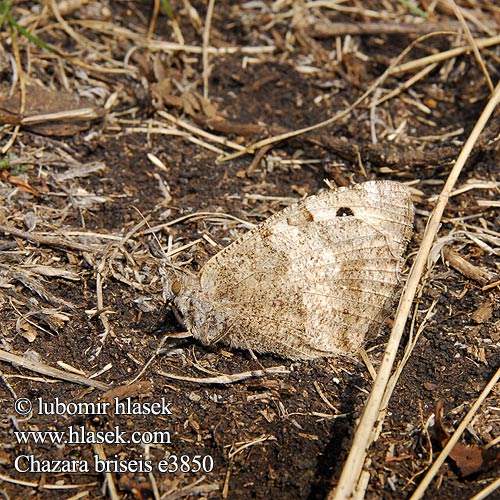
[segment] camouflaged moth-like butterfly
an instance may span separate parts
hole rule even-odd
[[[185,325],[191,334],[205,344],[223,343],[234,347],[275,354],[294,359],[308,359],[325,356],[353,355],[363,344],[368,334],[374,336],[388,314],[398,287],[407,243],[412,233],[413,207],[410,192],[404,184],[388,181],[371,181],[328,191],[304,199],[270,217],[211,258],[196,276],[188,273],[169,277],[167,293],[182,316]]]

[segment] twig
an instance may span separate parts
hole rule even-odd
[[[20,122],[25,125],[31,125],[55,121],[64,121],[66,122],[71,121],[94,120],[102,117],[102,112],[95,108],[89,107],[81,108],[64,111],[60,111],[51,113],[33,115],[22,118]]]
[[[158,374],[172,379],[197,383],[204,384],[230,384],[242,381],[243,380],[254,377],[262,377],[271,374],[287,374],[291,372],[284,366],[277,366],[273,367],[270,367],[263,370],[255,370],[232,374],[230,375],[221,375],[213,377],[198,378],[181,376],[160,371]]]
[[[205,496],[209,493],[214,491],[218,491],[220,487],[217,482],[211,483],[201,483],[205,480],[205,476],[203,476],[188,485],[180,488],[178,484],[174,483],[173,487],[162,495],[162,500],[175,500],[183,498],[191,497],[192,498],[201,496]]]
[[[150,40],[154,32],[155,28],[157,22],[160,9],[160,0],[154,0],[154,3],[152,16],[148,27],[147,34],[147,39]]]
[[[212,141],[223,145],[231,148],[237,151],[242,151],[246,149],[239,144],[229,140],[225,137],[221,137],[210,133],[185,121],[178,118],[169,113],[162,110],[159,110],[157,114],[162,117],[175,124],[187,130],[192,133],[205,138]]]
[[[100,311],[99,318],[105,330],[98,336],[101,344],[96,351],[97,355],[99,355],[104,345],[107,338],[110,334],[113,336],[114,332],[112,327],[107,317],[108,312],[104,306],[103,285],[108,275],[108,271],[112,269],[112,264],[121,249],[125,254],[125,243],[132,238],[133,235],[138,232],[141,227],[145,225],[148,222],[144,219],[136,224],[119,242],[110,244],[108,247],[109,252],[104,255],[97,268],[96,281],[97,309]]]
[[[230,450],[228,454],[228,458],[230,459],[242,451],[252,446],[268,441],[275,441],[277,440],[275,436],[271,435],[263,435],[260,437],[255,439],[255,440],[248,442],[245,443],[234,450]]]
[[[220,56],[234,54],[256,55],[261,54],[268,54],[272,53],[276,50],[276,46],[235,46],[231,47],[207,47],[207,53],[211,55]],[[203,54],[203,48],[198,46],[187,45],[176,43],[153,40],[148,43],[144,44],[144,40],[140,38],[138,43],[152,50],[156,50],[169,52],[172,51],[177,52],[177,51],[195,54]]]
[[[373,35],[382,34],[386,35],[393,34],[423,34],[443,30],[459,30],[460,24],[455,21],[444,23],[422,23],[418,24],[414,23],[382,22],[367,22],[363,23],[335,22],[331,23],[321,22],[314,23],[311,27],[309,31],[312,37],[321,38],[338,37],[348,35]]]
[[[11,226],[0,224],[0,232],[27,240],[35,244],[59,248],[67,250],[73,250],[92,253],[104,253],[104,248],[95,247],[54,237],[49,237],[41,236],[35,233],[27,232],[23,231]]]
[[[43,363],[32,361],[20,356],[9,353],[3,350],[0,350],[0,361],[4,361],[10,363],[15,366],[20,366],[26,369],[49,376],[75,383],[96,388],[102,390],[107,390],[111,387],[108,384],[74,374],[56,369]]]
[[[438,63],[432,63],[425,67],[419,72],[414,75],[409,79],[395,89],[394,89],[386,95],[378,99],[372,106],[377,106],[390,99],[400,94],[412,86],[418,81],[422,79],[435,69]]]
[[[207,219],[212,218],[212,220],[216,218],[219,220],[222,218],[232,220],[237,222],[243,225],[248,229],[254,228],[254,224],[239,218],[230,214],[221,213],[215,212],[194,212],[194,213],[185,215],[178,218],[174,220],[155,226],[149,228],[145,230],[139,234],[148,234],[156,232],[174,225],[189,219],[193,219],[196,220],[205,218]],[[200,242],[199,238],[196,242]],[[192,246],[190,243],[188,246]]]
[[[433,311],[440,298],[436,298],[428,309],[424,318],[421,322],[415,334],[413,333],[417,308],[415,309],[410,330],[410,337],[404,351],[402,358],[399,362],[395,370],[392,374],[385,389],[382,401],[380,405],[381,410],[379,414],[377,427],[374,430],[371,440],[375,442],[382,431],[383,425],[388,409],[388,405],[393,392],[408,360],[411,356],[416,345],[429,320],[432,316]]]
[[[488,284],[488,282],[494,277],[488,271],[472,264],[454,250],[448,246],[443,247],[443,256],[453,268],[465,276],[476,281],[483,286]]]

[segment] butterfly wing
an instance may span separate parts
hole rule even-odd
[[[413,211],[410,193],[404,185],[388,181],[372,181],[311,196],[277,213],[247,233],[209,260],[200,273],[199,285],[182,303],[181,311],[187,318],[187,324],[194,336],[207,343],[220,340],[234,347],[249,348],[259,352],[270,352],[295,359],[352,354],[362,346],[368,332],[375,331],[386,316],[399,280],[404,251],[412,229]]]

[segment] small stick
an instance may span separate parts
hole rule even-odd
[[[395,34],[424,34],[445,29],[448,30],[459,30],[460,24],[455,21],[446,23],[419,23],[421,24],[411,23],[381,22],[352,23],[332,22],[334,23],[318,22],[311,26],[310,33],[312,37],[319,38],[323,38],[336,37],[348,35],[362,35]]]
[[[164,372],[157,372],[158,374],[172,379],[203,384],[230,384],[254,377],[262,377],[271,374],[287,374],[291,372],[284,366],[277,366],[259,370],[255,370],[232,374],[230,375],[223,375],[212,377],[201,378],[181,376]]]
[[[432,63],[424,68],[405,82],[390,92],[386,95],[378,99],[372,106],[377,106],[390,99],[400,94],[412,86],[418,81],[422,79],[435,69],[438,63]]]
[[[29,370],[56,378],[79,384],[96,388],[102,390],[107,390],[111,387],[107,384],[71,373],[56,369],[46,364],[32,361],[17,355],[0,350],[0,361],[4,361],[12,364],[17,365]]]
[[[476,266],[472,264],[450,247],[447,246],[443,248],[443,255],[447,262],[455,269],[463,275],[478,282],[482,285],[487,285],[492,277],[488,271]]]
[[[245,150],[244,147],[234,142],[229,140],[225,137],[221,137],[214,134],[208,132],[185,121],[176,117],[169,113],[162,110],[158,110],[158,115],[181,127],[190,132],[199,136],[239,151]]]
[[[23,231],[11,226],[0,224],[0,232],[27,240],[35,244],[59,248],[67,250],[73,250],[92,253],[104,253],[105,248],[94,247],[76,242],[73,242],[59,238],[41,236],[37,234]]]
[[[63,122],[86,120],[94,120],[102,117],[102,114],[97,110],[91,107],[85,107],[71,110],[54,112],[52,113],[40,114],[24,117],[20,119],[20,123],[27,125],[31,125],[53,121],[65,121]]]

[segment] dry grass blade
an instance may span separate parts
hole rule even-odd
[[[208,132],[182,120],[165,111],[158,111],[158,115],[187,130],[192,133],[216,143],[229,147],[238,151],[243,151],[246,149],[244,147],[230,140],[225,137],[221,137],[214,134]]]
[[[477,45],[474,38],[464,17],[460,8],[456,4],[455,0],[448,0],[452,7],[454,12],[463,28],[470,45],[471,45],[475,57],[481,69],[491,91],[493,91],[494,87],[490,77],[480,53]]]
[[[465,45],[465,46],[452,49],[428,56],[391,68],[391,74],[394,74],[411,70],[437,62],[441,62],[461,55],[470,51],[472,47],[469,45]],[[475,40],[477,47],[481,49],[500,44],[500,35],[499,35],[488,38]]]
[[[211,220],[213,222],[221,222],[226,223],[229,221],[234,221],[248,229],[250,229],[255,226],[249,222],[230,214],[214,212],[196,212],[179,217],[166,223],[151,227],[143,231],[142,234],[148,234],[156,232],[190,219],[194,220],[203,219]],[[183,246],[192,246],[192,243]]]
[[[45,483],[41,484],[40,481],[32,482],[34,481],[24,481],[15,479],[10,477],[0,473],[0,480],[6,482],[39,489],[54,490],[68,490],[75,489],[86,488],[100,484],[96,482],[85,483],[79,484],[49,484]]]
[[[436,68],[437,63],[432,63],[425,67],[419,72],[413,76],[401,85],[392,91],[388,94],[382,97],[372,104],[372,106],[378,106],[384,102],[400,94],[412,86],[417,82],[424,78]]]
[[[499,477],[478,493],[471,498],[470,500],[482,500],[489,497],[491,495],[497,490],[500,489],[500,477]]]
[[[215,0],[209,0],[203,33],[203,51],[202,55],[203,69],[202,75],[203,79],[203,97],[208,100],[209,92],[209,78],[210,74],[209,59],[208,47],[209,47],[211,24],[214,10]]]
[[[179,488],[175,486],[162,495],[162,500],[176,500],[181,498],[192,497],[198,497],[202,495],[207,494],[211,492],[219,490],[219,486],[216,482],[212,483],[203,483],[205,476],[203,476],[192,483],[186,486]]]
[[[107,489],[111,500],[119,500],[119,496],[116,487],[112,474],[108,472],[103,473],[105,476]],[[98,455],[99,459],[105,462],[107,458],[102,444],[93,444],[92,446],[96,455]],[[96,432],[92,426],[92,432]]]
[[[93,120],[101,117],[101,114],[93,108],[88,107],[84,108],[76,109],[73,110],[28,116],[21,119],[21,123],[25,125],[31,125],[53,121],[62,121]]]
[[[498,84],[493,95],[487,104],[467,140],[455,164],[450,173],[426,228],[421,246],[411,269],[409,277],[401,297],[386,351],[371,393],[356,431],[351,449],[342,471],[337,487],[327,497],[331,500],[344,500],[350,497],[361,473],[371,438],[372,432],[378,418],[383,398],[403,332],[419,282],[424,270],[435,237],[438,231],[443,213],[454,186],[479,136],[491,115],[500,101],[500,84]]]
[[[235,449],[231,449],[228,454],[228,458],[230,459],[242,451],[252,446],[269,441],[276,441],[276,437],[271,435],[263,435],[251,441],[245,443]]]

